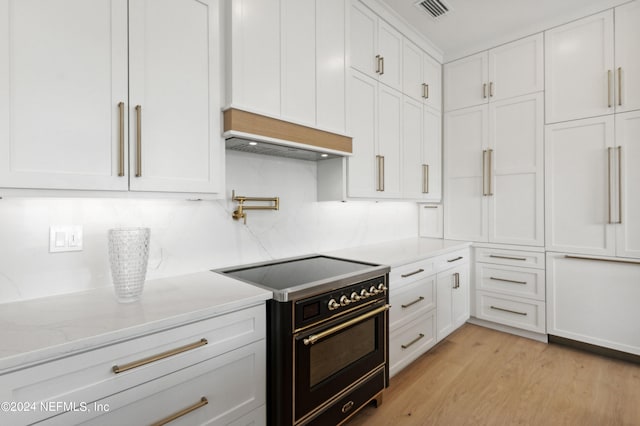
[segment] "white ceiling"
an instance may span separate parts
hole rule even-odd
[[[381,0],[443,52],[445,62],[543,30],[629,1],[630,0],[446,0],[453,10],[449,14],[435,21],[425,11],[414,6],[417,0]]]

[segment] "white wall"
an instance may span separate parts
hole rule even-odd
[[[129,225],[151,227],[151,248],[147,279],[169,276],[227,266],[417,236],[418,222],[416,203],[406,202],[369,202],[365,201],[316,203],[316,163],[227,151],[227,201],[195,201],[160,199],[104,199],[6,198],[0,200],[0,303],[70,292],[111,285],[107,249],[107,229]],[[236,204],[229,202],[231,189],[244,196],[280,196],[281,211],[248,211],[247,226],[230,218]],[[84,226],[84,248],[82,252],[48,253],[50,225],[72,225]]]

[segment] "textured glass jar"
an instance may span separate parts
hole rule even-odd
[[[108,249],[113,282],[116,296],[119,302],[124,303],[128,303],[138,301],[143,290],[147,269],[149,250],[150,228],[118,228],[108,230]]]

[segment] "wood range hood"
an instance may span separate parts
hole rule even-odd
[[[314,161],[352,155],[352,138],[342,135],[321,130],[234,108],[230,108],[223,111],[224,123],[224,136],[226,140],[226,149]]]

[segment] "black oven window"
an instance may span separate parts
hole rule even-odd
[[[375,317],[363,322],[319,342],[313,345],[310,349],[310,386],[314,386],[330,376],[370,353],[376,351],[376,330]]]

